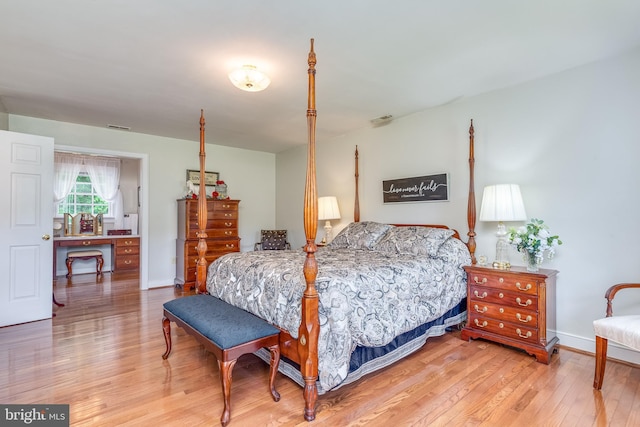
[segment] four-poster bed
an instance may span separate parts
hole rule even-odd
[[[205,258],[207,206],[205,198],[199,198],[198,212],[199,237],[196,288],[199,293],[209,293],[265,319],[280,329],[280,350],[282,357],[298,370],[296,380],[302,385],[305,403],[304,416],[309,422],[314,419],[318,394],[354,380],[369,372],[382,367],[420,348],[428,336],[441,335],[447,327],[460,323],[466,319],[466,276],[461,266],[475,263],[475,201],[473,173],[474,157],[473,122],[470,127],[468,221],[468,242],[464,245],[456,231],[442,225],[389,225],[360,221],[358,193],[358,151],[355,155],[355,191],[354,222],[341,232],[328,247],[318,249],[315,242],[318,222],[315,152],[316,111],[315,106],[315,71],[316,59],[312,38],[308,61],[308,145],[303,217],[306,242],[303,251],[279,251],[275,255],[266,251],[225,255],[207,266]],[[206,194],[202,186],[205,181],[204,118],[200,117],[200,194]],[[368,305],[385,305],[381,312],[374,312]],[[339,361],[328,360],[335,352]],[[395,318],[402,319],[401,325],[394,324]],[[386,347],[398,347],[388,353]]]

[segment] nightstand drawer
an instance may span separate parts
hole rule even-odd
[[[506,337],[523,341],[534,343],[538,342],[538,329],[535,327],[513,324],[513,323],[471,314],[469,318],[469,323],[470,327],[488,332],[494,333]]]
[[[535,311],[525,310],[518,308],[498,304],[494,304],[482,301],[472,301],[469,305],[470,310],[469,314],[473,314],[518,324],[523,324],[530,327],[537,327],[538,321],[538,316]]]
[[[491,274],[484,274],[475,272],[469,275],[470,283],[472,285],[478,285],[506,290],[516,292],[521,292],[532,295],[538,295],[538,282],[525,276],[520,277],[511,275],[505,275],[498,271],[491,271]]]
[[[527,308],[531,310],[537,310],[538,304],[538,297],[524,293],[520,293],[510,292],[494,288],[470,285],[469,288],[469,297],[473,302],[480,301],[495,303],[516,307]]]

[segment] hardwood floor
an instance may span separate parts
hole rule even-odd
[[[592,356],[563,349],[553,357],[550,365],[539,364],[525,353],[481,340],[466,342],[459,339],[459,332],[442,337],[430,339],[423,349],[404,360],[355,384],[344,387],[319,397],[317,419],[311,423],[304,422],[302,389],[284,376],[278,374],[277,387],[282,397],[278,403],[272,401],[268,389],[268,366],[253,355],[241,356],[233,372],[231,426],[582,426],[640,426],[640,368],[612,361],[608,363],[602,393],[592,389],[594,361]],[[70,281],[60,277],[54,288],[57,300],[67,306],[53,309],[58,315],[50,320],[0,328],[0,403],[35,404],[70,404],[71,426],[218,426],[222,408],[221,390],[216,359],[180,329],[172,324],[173,348],[171,356],[164,362],[161,357],[165,347],[161,325],[162,303],[184,294],[172,287],[138,291],[138,276],[106,273],[98,283],[94,275],[77,275]]]

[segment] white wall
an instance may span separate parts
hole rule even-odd
[[[334,234],[352,220],[354,181],[353,151],[358,144],[360,155],[360,203],[362,220],[405,223],[446,223],[466,234],[466,205],[468,181],[468,120],[474,119],[476,147],[476,195],[479,212],[483,186],[498,183],[520,183],[528,216],[543,219],[563,241],[555,258],[542,266],[559,270],[557,289],[558,334],[561,344],[594,352],[592,321],[605,313],[604,292],[614,283],[640,281],[640,250],[635,235],[640,205],[638,162],[640,155],[640,127],[637,123],[640,110],[640,48],[626,54],[521,85],[471,98],[399,119],[383,127],[366,129],[328,141],[317,141],[317,173],[319,196],[334,195],[338,197],[343,218],[334,228]],[[303,245],[302,201],[306,148],[297,148],[277,155],[278,227],[290,229],[292,245]],[[440,173],[450,173],[450,203],[382,204],[382,180]],[[494,257],[496,223],[477,223],[477,253]],[[617,313],[629,312],[640,304],[640,295],[629,294],[618,297],[613,306]],[[640,363],[640,357],[613,347],[609,355]],[[322,89],[318,86],[318,128],[322,127]],[[515,251],[511,258],[513,265],[524,265]]]
[[[73,124],[13,115],[9,115],[9,130],[19,132],[54,137],[56,145],[87,147],[93,149],[147,154],[149,159],[149,213],[148,236],[142,234],[141,239],[148,239],[148,283],[142,284],[143,288],[173,285],[175,276],[175,266],[177,227],[177,213],[176,200],[186,194],[185,178],[187,169],[199,169],[199,142],[189,141]],[[275,154],[232,148],[213,144],[213,138],[209,137],[206,149],[206,169],[219,172],[221,178],[229,185],[229,194],[232,198],[241,200],[239,214],[239,230],[242,250],[251,250],[258,237],[261,228],[273,228],[275,224]],[[200,135],[196,124],[193,135]]]

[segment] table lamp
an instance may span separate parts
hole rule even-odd
[[[515,184],[501,184],[488,186],[484,188],[479,220],[486,221],[498,222],[497,237],[495,260],[493,263],[493,268],[506,269],[510,268],[509,253],[509,244],[506,238],[507,233],[504,223],[506,221],[517,221],[526,220],[526,215],[520,190],[519,185]]]
[[[340,219],[340,213],[336,196],[327,196],[325,197],[320,197],[318,200],[318,219],[326,221],[324,228],[325,234],[321,243],[326,245],[331,239],[331,235],[332,227],[330,222],[331,220]]]

